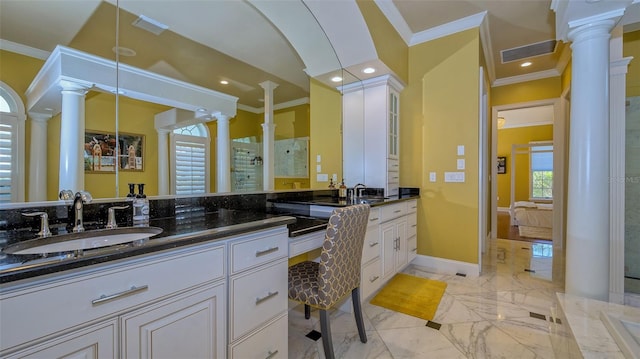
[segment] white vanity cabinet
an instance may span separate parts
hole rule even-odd
[[[343,90],[343,105],[345,113],[343,130],[344,176],[349,184],[363,183],[369,187],[384,188],[386,196],[397,196],[400,180],[399,150],[400,146],[399,125],[399,93],[404,87],[402,83],[390,74],[363,81],[359,83],[345,86]]]
[[[382,281],[381,264],[381,256],[382,246],[380,236],[380,207],[375,207],[370,209],[369,220],[364,242],[363,246],[361,280],[361,298],[366,298],[374,292],[380,287]]]
[[[230,358],[288,358],[288,311],[288,232],[286,228],[251,233],[229,242],[230,253],[229,274],[229,343],[228,354]]]
[[[411,262],[417,255],[417,200],[411,200],[407,202],[407,242],[408,258],[408,262]]]
[[[74,270],[61,274],[54,279],[36,278],[29,282],[3,286],[0,298],[0,356],[10,355],[17,358],[32,355],[34,348],[46,348],[46,353],[60,353],[55,357],[75,357],[86,351],[89,357],[119,357],[152,358],[153,354],[162,355],[165,348],[183,348],[187,345],[205,346],[212,357],[223,357],[225,352],[225,298],[224,294],[225,252],[224,244],[205,244],[142,257]],[[208,324],[202,330],[206,332],[206,343],[195,343],[196,337],[185,341],[185,327],[195,323],[204,323]],[[208,316],[203,318],[202,306],[207,306]],[[110,348],[122,348],[122,352],[114,354]],[[196,311],[198,318],[190,317]],[[163,343],[158,347],[158,337]],[[117,337],[120,331],[124,337]]]

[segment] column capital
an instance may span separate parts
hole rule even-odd
[[[48,113],[28,112],[29,117],[32,121],[45,123],[52,118],[53,114],[49,113]]]
[[[615,24],[624,13],[627,7],[633,3],[633,0],[603,1],[599,2],[563,0],[552,0],[551,8],[556,14],[556,39],[564,41],[575,41],[570,38],[570,34],[574,29],[582,27],[586,25],[597,23],[604,20],[612,20]]]
[[[85,95],[88,91],[90,87],[86,84],[65,80],[61,80],[59,83],[62,89],[62,92],[69,92],[76,93],[81,95]]]
[[[279,84],[271,81],[265,81],[258,84],[266,91],[272,91],[279,86]]]
[[[212,116],[218,121],[226,121],[228,122],[230,120],[231,116],[225,114],[219,113]]]
[[[567,34],[568,39],[574,44],[597,37],[603,36],[608,39],[611,36],[610,31],[615,27],[616,20],[609,18],[581,23],[574,27],[570,25],[570,29]]]

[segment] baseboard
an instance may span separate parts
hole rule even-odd
[[[464,274],[469,277],[478,277],[480,273],[478,264],[452,260],[448,259],[428,256],[423,255],[419,255],[412,260],[411,264],[428,268],[430,270],[436,273],[440,273],[455,274],[459,273]]]

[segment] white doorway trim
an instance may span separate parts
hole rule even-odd
[[[478,204],[479,213],[478,220],[478,270],[482,273],[482,259],[485,252],[488,240],[488,230],[487,228],[488,214],[486,210],[488,205],[489,184],[491,173],[487,173],[487,169],[489,161],[487,155],[489,143],[488,132],[489,134],[488,123],[488,85],[485,79],[484,67],[479,67],[479,126],[478,130],[479,136],[479,152],[478,157],[479,161],[478,168],[479,181]]]
[[[564,248],[564,218],[565,206],[564,202],[565,182],[565,163],[566,139],[565,112],[559,98],[542,100],[502,105],[492,107],[491,165],[491,238],[497,238],[497,133],[497,119],[499,111],[529,108],[535,107],[552,105],[554,110],[553,138],[554,146],[554,173],[553,206],[554,210],[553,219],[553,238],[554,248]]]

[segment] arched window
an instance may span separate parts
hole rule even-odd
[[[4,82],[0,81],[0,203],[24,201],[24,162],[25,150],[25,115],[24,106],[18,94]]]
[[[170,163],[171,165],[171,186],[173,194],[182,195],[208,193],[210,188],[209,163],[210,141],[207,127],[202,124],[197,124],[175,129],[170,135],[171,155]]]

